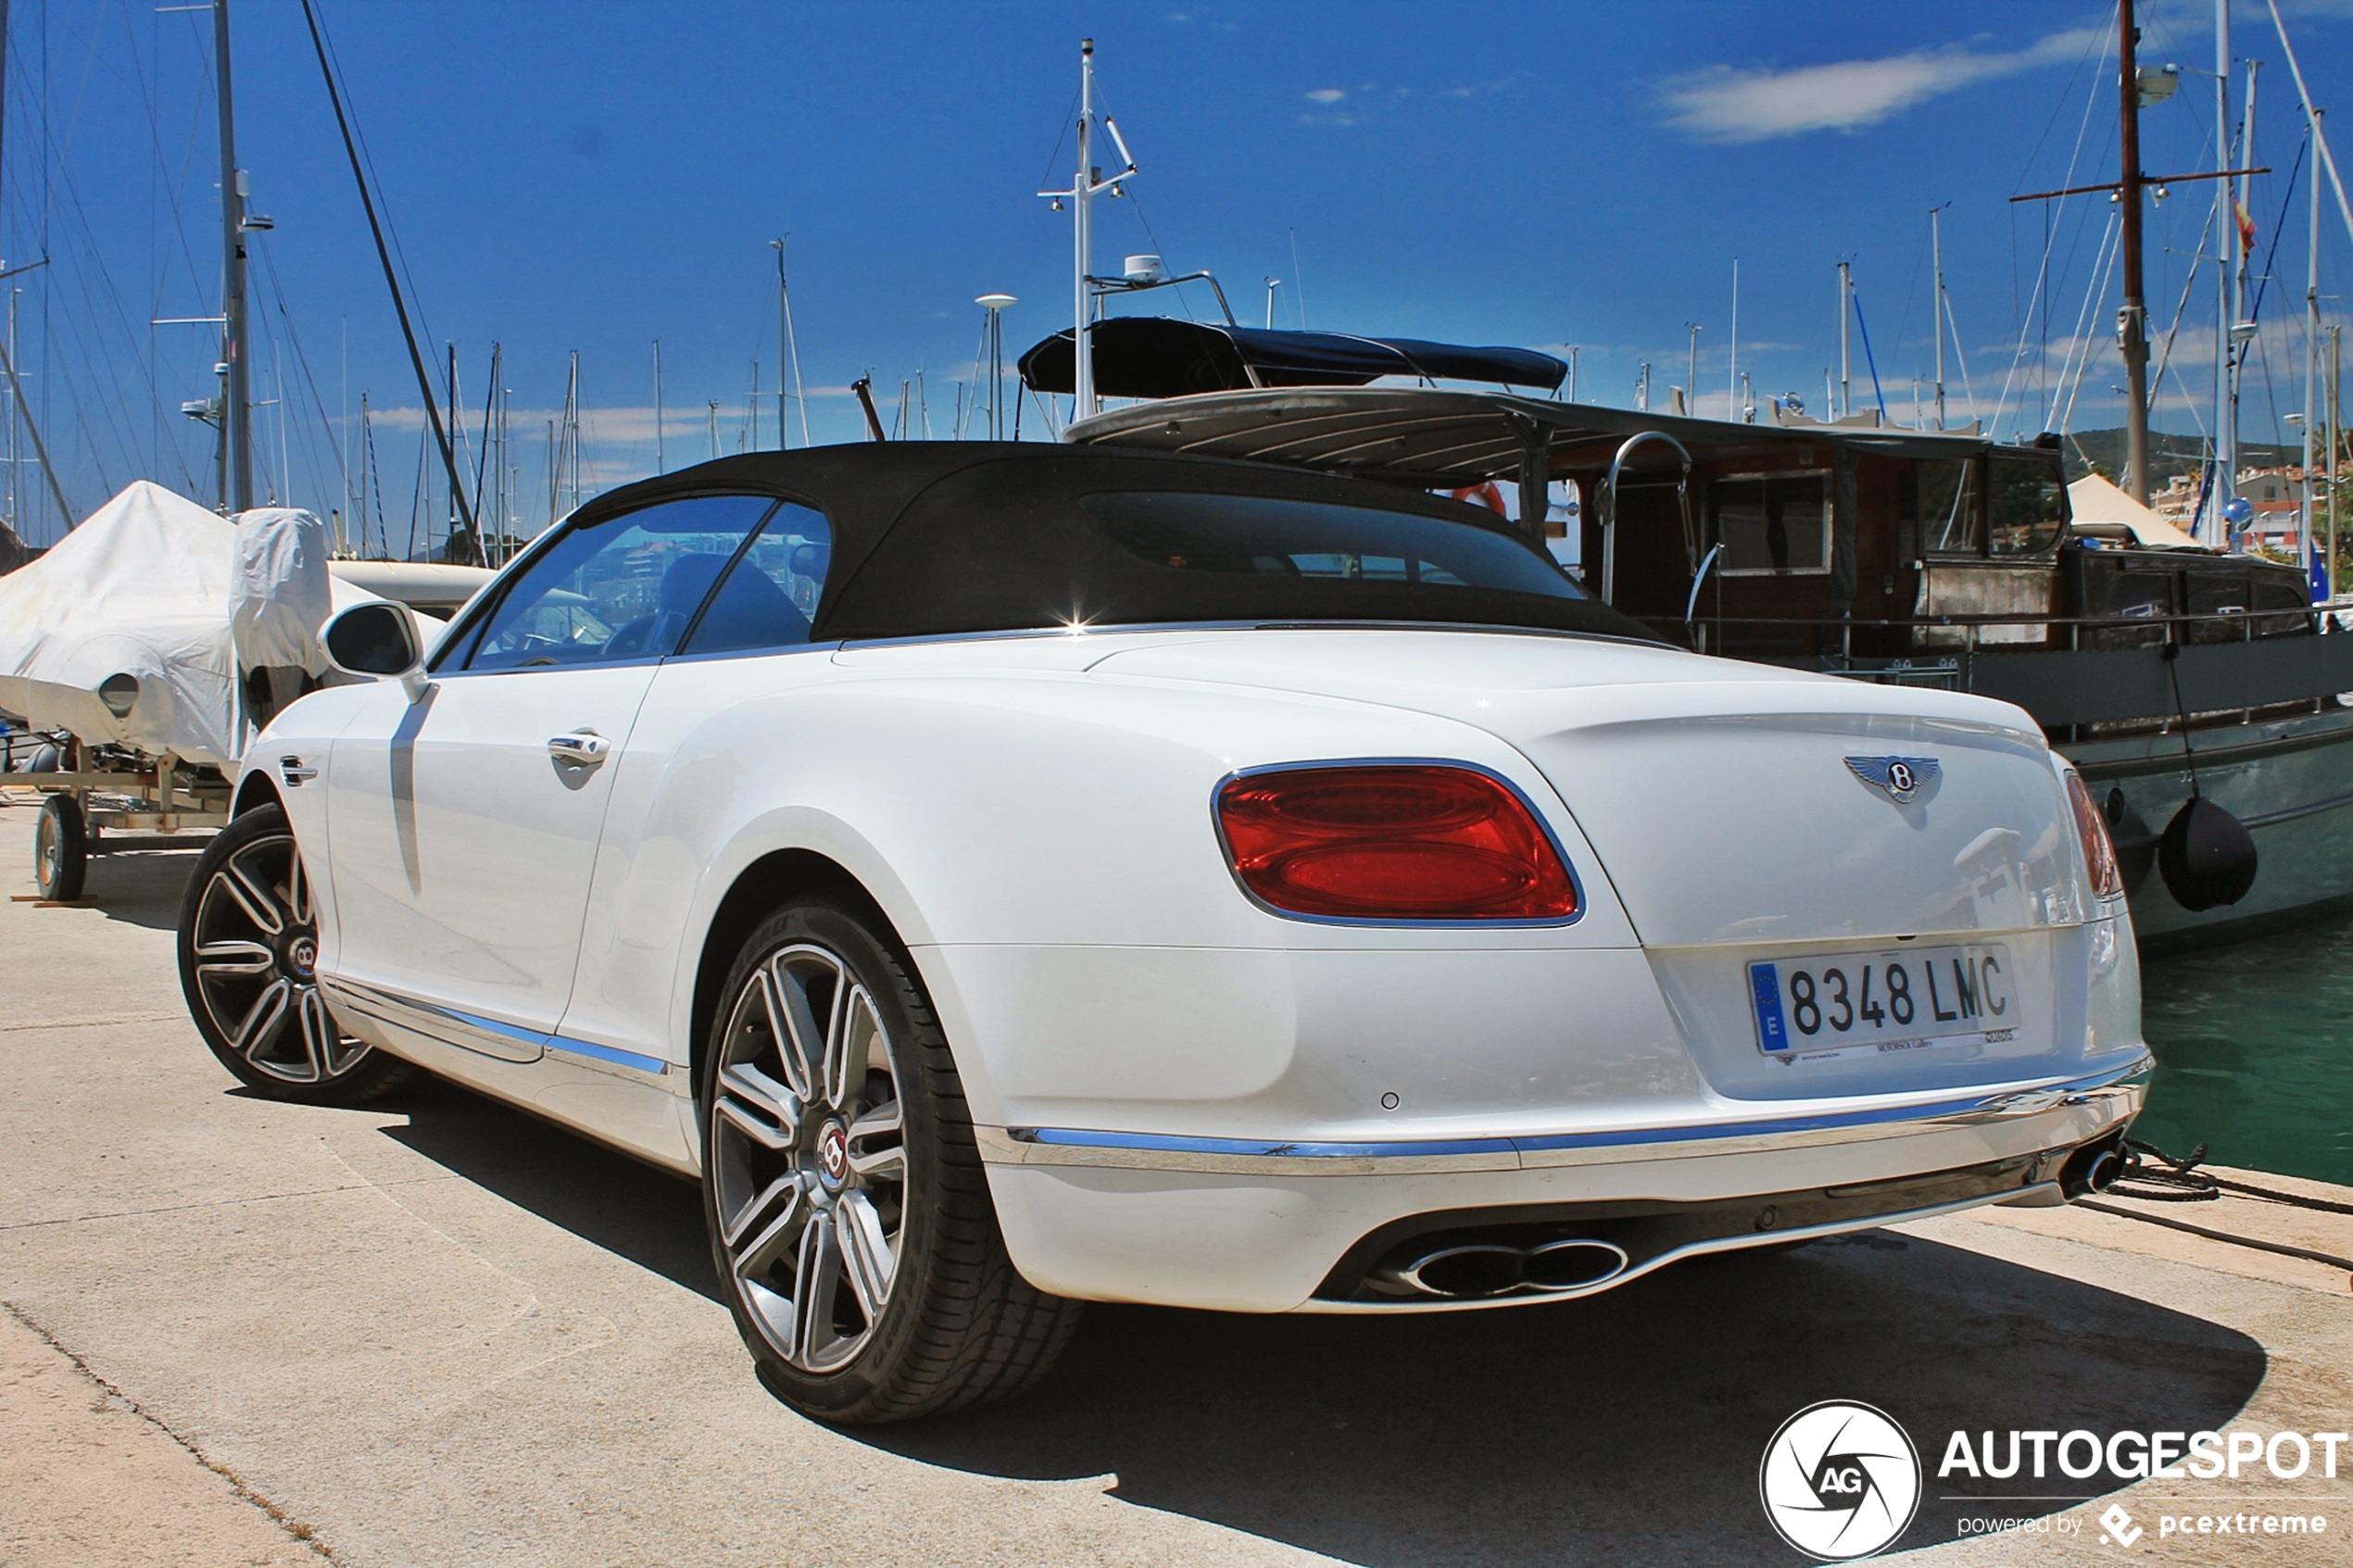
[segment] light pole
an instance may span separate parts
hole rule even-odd
[[[991,293],[977,297],[976,302],[987,310],[987,355],[989,377],[989,433],[991,440],[1002,440],[1004,425],[1001,414],[1001,398],[1003,373],[1001,336],[1001,311],[1017,303],[1015,296],[1001,293]]]

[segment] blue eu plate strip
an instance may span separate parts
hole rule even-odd
[[[1790,1047],[1780,998],[1777,965],[1768,961],[1749,965],[1749,976],[1762,1049],[1768,1052],[1787,1051]]]

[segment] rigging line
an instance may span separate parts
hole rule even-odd
[[[430,342],[435,335],[422,305],[423,292],[417,283],[396,230],[387,224],[392,249],[409,295],[419,301],[417,316],[421,337]],[[363,130],[355,123],[351,126],[351,133],[359,149],[359,159],[365,165],[371,188],[381,191],[384,183],[373,161],[371,148],[366,140]],[[326,56],[332,63],[334,82],[347,85],[347,76],[344,71],[331,38],[327,38],[324,45]],[[314,31],[323,33],[323,27],[317,23],[313,15]]]
[[[381,470],[371,421],[363,405],[362,430],[365,451],[366,478],[373,492],[374,510],[380,546],[387,559],[390,555],[388,526],[381,489]],[[364,548],[365,539],[363,528],[362,542]]]
[[[2068,84],[2055,98],[2051,114],[2034,146],[2027,156],[2024,166],[2030,169],[2063,109],[2066,97],[2072,94],[2086,64],[2096,56],[2104,56],[2108,37],[2115,24],[2111,17],[2092,38],[2074,67]],[[2069,169],[2070,178],[2061,181],[2061,186],[2072,185],[2074,160],[2071,155]],[[2011,194],[2016,194],[2026,180],[2022,173]],[[2088,100],[2083,125],[2088,125],[2092,104]],[[2083,130],[2080,126],[2076,150],[2079,155]],[[2095,77],[2095,87],[2093,101],[2096,101],[2099,79]]]
[[[1053,179],[1055,165],[1076,124],[1083,90],[1074,91],[1074,95],[1062,121],[1060,133],[1038,183],[1040,188],[1050,186]]]
[[[2211,439],[2204,421],[2198,400],[2193,396],[2182,377],[2178,367],[2172,367],[2171,371],[2176,385],[2196,425],[2202,444]]]
[[[173,230],[181,241],[176,257],[186,261],[192,291],[202,288],[195,271],[193,249],[189,245],[177,183],[157,179],[150,187],[162,193],[171,211]],[[155,156],[153,169],[157,174],[170,168],[161,135],[161,107],[143,69],[138,73],[142,99],[147,112],[150,144]],[[139,64],[138,41],[131,18],[131,0],[124,0],[123,12],[126,36],[134,64]],[[169,258],[156,277],[150,317],[161,314],[165,271],[170,267]],[[181,170],[183,179],[193,159],[196,123],[190,125],[190,153],[183,160]]]
[[[1882,425],[1889,421],[1883,392],[1860,302],[1859,290],[1849,289],[1860,338],[1866,353],[1867,365],[1871,377],[1874,395]]]
[[[60,515],[62,526],[69,530],[72,527],[73,515],[54,469],[51,465],[36,422],[25,407],[21,385],[13,358],[8,356],[4,340],[0,342],[0,370],[4,370],[25,427],[33,445],[38,460]]]
[[[1943,299],[1944,326],[1950,326],[1952,342],[1964,383],[1964,390],[1973,421],[1980,416],[1975,398],[1965,352],[1948,293]]]
[[[335,421],[329,417],[285,299],[283,285],[271,247],[266,244],[256,247],[261,256],[264,270],[297,365],[308,387],[323,433],[336,454],[336,468],[344,494],[349,490],[349,476],[340,441],[336,439]],[[315,451],[310,454],[315,472],[317,466]]]
[[[2074,367],[2079,349],[2088,358],[2090,347],[2085,333],[2090,310],[2094,300],[2104,289],[2103,270],[2111,242],[2118,233],[2120,214],[2112,210],[2103,230],[2100,246],[2094,262],[2095,283],[2088,289],[2074,329],[2065,341],[2066,346],[2054,395],[2056,413],[2056,397],[2065,391],[2075,373]],[[2057,428],[2064,432],[2067,427],[2062,422]],[[2070,395],[2069,406],[2071,409],[2072,399]]]
[[[2013,371],[2024,362],[2026,331],[2032,324],[2033,308],[2050,277],[2050,267],[2058,227],[2046,220],[2042,257],[2039,264],[2035,295],[2030,300],[2027,318],[2020,324],[2019,354],[2013,362]],[[2085,107],[2060,186],[2072,186],[2094,108],[2101,96],[2099,80],[2095,74],[2094,91],[2086,96]],[[2097,54],[2104,54],[2115,23],[2105,23],[2070,76],[2070,91],[2081,77],[2084,63]],[[1996,424],[2007,408],[2011,378],[2006,374],[2005,388],[1994,416]],[[2047,344],[2041,345],[2045,356],[2038,362],[2047,375]],[[2080,245],[2081,226],[2079,221],[2076,243]],[[2057,117],[2059,106],[2054,105],[2053,119]],[[2017,184],[2022,185],[2026,179],[2022,173]],[[2071,260],[2074,246],[2070,244],[2070,256]],[[2060,94],[2059,105],[2064,103],[2064,94]]]
[[[2280,213],[2274,223],[2271,245],[2261,271],[2257,275],[2258,284],[2248,320],[2259,320],[2260,307],[2273,275],[2273,268],[2294,195],[2297,177],[2310,143],[2309,135],[2299,146],[2280,207]]]
[[[2215,207],[2209,203],[2197,244],[2192,254],[2192,263],[2186,271],[2183,294],[2158,360],[2155,380],[2159,384],[2170,363],[2170,358],[2190,298],[2199,278],[2199,265],[2204,259],[2204,245],[2211,235]]]
[[[86,104],[90,79],[96,62],[100,31],[94,25],[90,37],[90,48],[84,61],[82,79],[76,90],[74,106],[69,115],[63,142],[54,142],[44,155],[52,169],[62,169],[70,155]],[[45,233],[50,214],[44,209],[40,225]],[[55,187],[54,182],[47,187],[47,195],[54,200]],[[44,56],[48,40],[44,25],[43,40]]]
[[[110,306],[124,341],[154,399],[160,400],[160,385],[153,370],[136,351],[140,334],[116,283],[70,170],[60,169],[57,174],[65,194],[64,221],[70,227],[78,227],[87,260],[104,292],[104,305]],[[96,338],[105,373],[101,385],[110,394],[125,432],[135,433],[138,421],[122,399],[123,376],[118,371],[102,332]],[[101,300],[93,296],[89,271],[79,267],[70,270],[90,318],[94,333],[102,319]],[[96,380],[98,367],[92,366],[87,345],[81,349],[85,370]],[[135,433],[121,435],[126,449],[135,453],[137,443]]]
[[[329,62],[326,46],[321,34],[312,0],[301,0],[321,70],[399,320],[430,424],[447,472],[455,506],[468,532],[477,557],[481,554],[479,533],[434,398],[433,389],[394,270],[373,199],[362,172],[360,157]]]
[[[2073,383],[2069,392],[2067,407],[2061,427],[2062,431],[2070,429],[2073,410],[2082,381],[2095,356],[2108,340],[2103,335],[2084,338],[2084,351],[2075,367]],[[2093,288],[2087,292],[2085,308],[2087,313],[2095,298],[2104,297],[2121,247],[2120,243],[2108,250],[2107,262]],[[2120,229],[2120,222],[2111,226]]]

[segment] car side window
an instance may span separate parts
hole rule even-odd
[[[746,539],[777,504],[772,497],[714,495],[669,502],[570,528],[506,590],[463,662],[472,672],[659,659],[672,653]]]
[[[807,644],[830,561],[832,543],[828,519],[812,508],[786,501],[779,506],[729,571],[688,633],[681,652],[689,655],[772,651]]]

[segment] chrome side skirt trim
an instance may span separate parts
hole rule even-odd
[[[2014,1202],[2028,1195],[2065,1203],[2057,1183],[2045,1183],[2007,1193],[1987,1194],[1947,1204],[1908,1211],[1834,1222],[1818,1225],[1707,1239],[1690,1243],[1647,1260],[1594,1285],[1566,1289],[1464,1300],[1379,1302],[1310,1299],[1291,1311],[1298,1313],[1390,1314],[1482,1310],[1555,1302],[1615,1288],[1679,1260],[1699,1255],[1801,1241],[1931,1219],[1999,1202]]]
[[[559,1053],[636,1082],[657,1077],[673,1093],[684,1094],[685,1073],[663,1060],[520,1026],[377,987],[321,975],[319,984],[334,1006],[429,1036],[434,1040],[502,1060],[526,1062],[547,1051]],[[517,1047],[531,1047],[529,1056],[518,1054]]]
[[[2122,1115],[2136,1111],[2154,1061],[2145,1053],[2128,1064],[2084,1077],[2022,1089],[1855,1110],[1745,1121],[1517,1136],[1385,1142],[1273,1141],[1033,1126],[975,1127],[983,1159],[1007,1164],[1138,1168],[1176,1172],[1315,1175],[1391,1174],[1513,1170],[1756,1152],[1876,1139],[1944,1128],[2008,1121],[2067,1107],[2123,1100]]]

